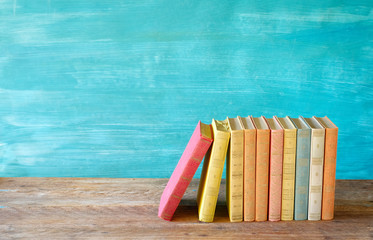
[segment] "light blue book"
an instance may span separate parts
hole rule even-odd
[[[298,128],[297,135],[296,162],[295,184],[294,211],[294,220],[308,220],[308,206],[309,182],[310,160],[311,132],[311,129],[305,121],[301,118],[291,118],[294,124]]]

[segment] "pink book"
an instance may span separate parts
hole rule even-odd
[[[201,124],[200,120],[184,151],[162,194],[159,208],[158,215],[162,219],[170,221],[172,218],[180,202],[180,201],[200,164],[201,163],[213,140],[212,130],[210,125],[202,123]]]
[[[283,147],[283,130],[281,126],[275,118],[269,118],[271,119],[266,119],[268,124],[270,127],[271,136],[270,137],[270,149],[269,172],[269,190],[268,221],[280,221],[281,215],[281,203],[282,181]]]

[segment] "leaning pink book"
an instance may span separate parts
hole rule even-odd
[[[165,188],[162,195],[159,208],[158,215],[162,219],[170,221],[172,218],[180,202],[180,201],[200,164],[208,150],[213,140],[213,136],[211,126],[203,123],[199,121],[197,126],[186,147],[178,163]]]

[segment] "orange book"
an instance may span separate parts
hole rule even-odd
[[[323,182],[322,205],[321,216],[322,220],[330,220],[334,218],[334,211],[335,189],[336,162],[337,148],[338,128],[332,121],[326,116],[322,118],[316,118],[325,128],[325,136],[324,161]]]
[[[242,118],[238,117],[240,119],[242,126],[244,130],[244,206],[244,221],[255,221],[255,164],[256,142],[256,130],[251,118],[251,117]]]
[[[270,130],[263,116],[259,118],[252,118],[252,119],[257,130],[256,153],[256,182],[255,215],[255,221],[267,221],[268,203],[268,184],[269,162],[269,152],[270,134]]]

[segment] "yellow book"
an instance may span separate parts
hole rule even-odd
[[[289,117],[283,118],[278,118],[276,117],[279,121],[284,130],[284,140],[283,163],[282,200],[281,211],[281,220],[293,220],[294,212],[294,195],[295,173],[296,146],[296,140],[297,130],[292,122]]]
[[[240,121],[238,118],[227,118],[230,134],[231,132],[230,143],[228,149],[226,173],[226,200],[229,216],[230,222],[239,222],[243,220],[243,161],[244,139],[244,131]]]
[[[197,198],[199,221],[206,222],[213,222],[216,207],[218,196],[226,155],[230,137],[230,133],[228,129],[228,120],[220,121],[214,119],[212,120],[213,136],[214,140],[211,148],[205,157],[200,180]]]

